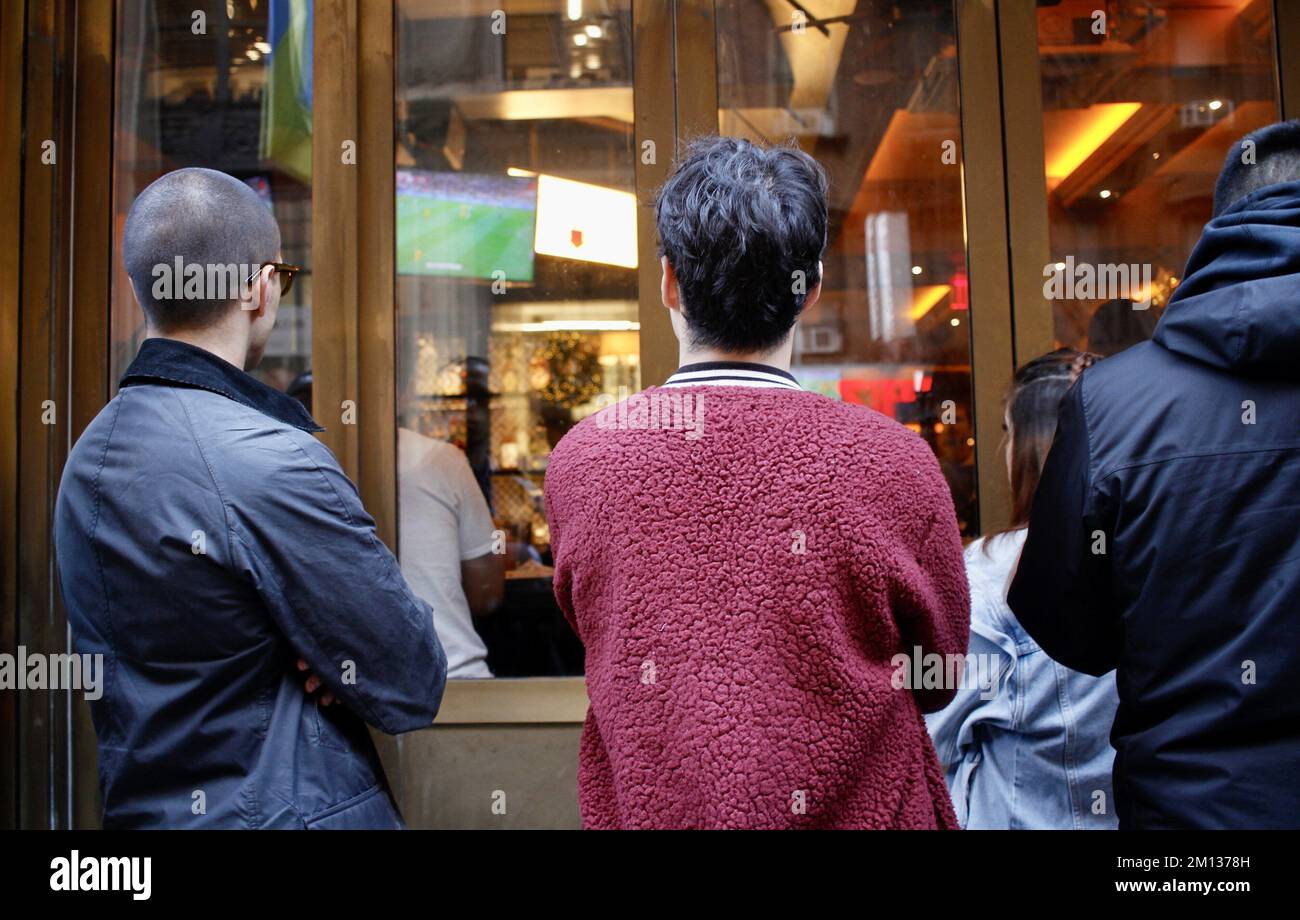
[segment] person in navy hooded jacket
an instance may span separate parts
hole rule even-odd
[[[1113,729],[1115,798],[1121,828],[1295,827],[1300,824],[1300,693],[1295,692],[1300,673],[1300,121],[1263,127],[1232,146],[1215,190],[1214,211],[1150,340],[1091,367],[1067,395],[1031,513],[1028,536],[1008,602],[1029,634],[1061,665],[1098,676],[1116,669],[1120,702]]]

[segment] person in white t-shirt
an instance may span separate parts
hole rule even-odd
[[[493,553],[495,530],[488,505],[465,455],[453,444],[432,439],[406,428],[398,428],[398,467],[400,532],[398,557],[403,576],[416,593],[432,607],[436,632],[447,657],[447,678],[491,678],[486,646],[473,625],[473,617],[488,615],[500,605],[504,591],[504,553]],[[310,370],[299,376],[285,391],[312,410],[313,374]]]
[[[399,559],[402,573],[416,593],[432,606],[436,631],[448,658],[448,679],[493,677],[487,663],[487,648],[473,625],[473,617],[489,615],[501,602],[504,584],[503,554],[493,552],[495,530],[488,507],[464,453],[452,444],[433,439],[402,427],[398,432],[398,473],[400,528]]]

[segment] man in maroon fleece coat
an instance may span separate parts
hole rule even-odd
[[[957,823],[921,713],[946,705],[957,688],[952,680],[916,682],[913,677],[968,649],[969,609],[961,543],[949,490],[930,449],[920,438],[882,414],[801,390],[789,370],[795,321],[819,296],[827,223],[826,178],[818,163],[795,148],[760,148],[743,140],[709,138],[696,143],[660,193],[657,208],[664,300],[680,343],[681,367],[665,382],[584,419],[553,451],[545,484],[558,602],[585,644],[589,708],[580,750],[579,792],[584,825],[594,828],[952,828]]]

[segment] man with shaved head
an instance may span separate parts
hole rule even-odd
[[[240,284],[250,286],[249,273],[267,271],[279,260],[281,240],[279,228],[269,208],[246,183],[211,169],[189,168],[169,173],[147,187],[130,208],[123,240],[123,260],[152,336],[183,329],[191,333],[207,331],[209,341],[229,337],[234,345],[248,332],[250,350],[239,366],[247,371],[258,364],[275,320],[280,291],[275,285],[265,311],[256,316],[238,316],[253,312],[251,300],[243,311],[231,311],[232,298]],[[184,284],[201,270],[205,286],[210,276],[216,283],[192,296],[184,295]],[[230,268],[249,268],[231,284]]]
[[[113,399],[88,426],[68,457],[56,505],[56,549],[64,599],[78,653],[102,655],[106,677],[103,698],[90,703],[98,739],[105,828],[393,828],[403,826],[366,725],[395,734],[429,725],[438,711],[447,665],[429,607],[412,592],[334,456],[312,434],[321,429],[299,402],[251,377],[273,328],[280,298],[299,269],[281,261],[279,228],[266,204],[242,181],[209,169],[182,169],[163,176],[143,191],[127,214],[122,256],[147,324],[147,337]]]

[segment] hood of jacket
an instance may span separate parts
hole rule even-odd
[[[1152,338],[1168,350],[1246,377],[1283,380],[1300,379],[1300,181],[1267,186],[1243,198],[1207,224],[1188,261],[1183,281],[1174,292]]]

